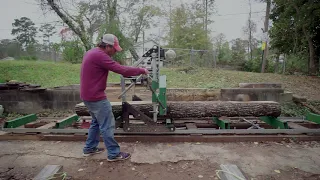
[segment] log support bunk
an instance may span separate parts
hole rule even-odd
[[[280,118],[281,110],[280,104],[276,102],[266,101],[251,101],[247,102],[231,101],[177,101],[167,102],[166,95],[166,76],[160,76],[159,71],[159,61],[165,59],[165,52],[159,46],[155,46],[144,54],[142,58],[133,65],[137,66],[146,60],[151,60],[150,76],[126,77],[121,77],[121,86],[122,92],[118,97],[123,102],[111,102],[116,120],[121,122],[120,129],[115,129],[115,136],[118,141],[134,142],[138,141],[177,142],[189,141],[192,142],[224,142],[247,141],[281,141],[292,138],[304,141],[320,141],[320,115],[312,113],[306,115],[306,118]],[[83,103],[75,105],[75,114],[64,119],[44,124],[36,128],[26,128],[28,124],[37,122],[37,116],[33,114],[22,117],[6,122],[0,132],[5,131],[0,136],[0,140],[20,140],[24,139],[70,141],[85,140],[87,133],[87,129],[66,129],[74,124],[81,123],[81,116],[91,116]],[[137,82],[147,86],[152,93],[152,102],[136,101],[127,102],[126,95],[130,88],[134,88]],[[131,84],[126,88],[125,86],[126,80],[130,80]],[[143,121],[140,123],[132,123],[137,120]]]

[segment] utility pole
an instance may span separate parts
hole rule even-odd
[[[171,47],[172,44],[172,11],[171,4],[171,0],[169,0],[169,29],[170,27],[169,34],[169,43]]]
[[[207,11],[208,13],[207,8],[208,4],[207,0],[205,0],[205,27],[206,37],[206,41],[207,43],[208,41],[208,31],[207,27],[208,23],[208,15]],[[208,43],[206,45],[207,50],[208,48]]]
[[[248,53],[250,53],[250,60],[252,61],[253,56],[252,49],[252,27],[251,23],[252,11],[251,4],[251,0],[249,0],[250,11],[249,15],[249,19],[248,23],[249,27],[249,42]]]
[[[264,56],[263,54],[262,64],[261,73],[264,73],[265,71],[265,70],[267,63],[268,47],[268,34],[269,18],[270,12],[271,0],[267,0],[266,14],[265,19],[264,28],[265,40],[264,38],[265,43]]]

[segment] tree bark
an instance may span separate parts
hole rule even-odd
[[[132,46],[130,49],[129,47],[129,50],[131,54],[132,55],[134,60],[137,61],[139,60],[139,56],[136,51]]]
[[[317,74],[317,70],[315,56],[315,47],[314,47],[312,38],[309,31],[308,31],[306,27],[308,25],[304,24],[303,23],[302,28],[303,32],[307,41],[308,41],[309,57],[309,75],[315,75]],[[297,5],[293,3],[294,8],[295,8],[298,15],[300,16],[300,11]]]
[[[277,56],[276,61],[274,69],[274,73],[278,73],[279,69],[279,64],[280,54],[277,54]]]
[[[167,102],[168,111],[167,112],[168,116],[172,118],[192,118],[211,117],[215,116],[219,117],[226,116],[230,117],[245,116],[257,116],[255,117],[264,116],[271,116],[276,117],[280,116],[281,112],[281,108],[279,103],[270,101],[253,101],[249,102],[231,101],[174,101],[170,102]],[[154,115],[149,111],[153,111],[151,102],[136,101],[134,102],[130,102],[131,105],[141,111],[148,116],[151,117]],[[75,105],[75,111],[77,115],[82,116],[90,116],[86,106],[82,103]],[[122,111],[122,107],[121,102],[117,102],[112,104],[113,112],[115,117],[121,116]]]
[[[78,26],[77,28],[76,26],[69,17],[62,12],[59,8],[57,4],[55,4],[54,0],[47,0],[48,5],[49,5],[63,21],[64,22],[65,22],[74,33],[78,35],[84,45],[84,46],[87,51],[91,49],[91,45],[85,33],[87,33],[80,30]]]
[[[308,40],[309,52],[309,74],[311,75],[315,75],[317,74],[317,70],[315,60],[315,49],[313,43],[312,38],[308,36],[309,35],[305,32],[305,34]],[[305,27],[304,30],[305,31]]]
[[[270,14],[271,0],[267,0],[266,16],[265,18],[264,31],[267,35],[268,34],[269,18]],[[264,73],[267,68],[268,62],[267,64],[268,58],[267,60],[268,52],[268,41],[266,41],[266,43],[263,57],[262,64],[261,73]]]

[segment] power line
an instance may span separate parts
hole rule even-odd
[[[243,14],[247,15],[249,13],[232,13],[234,14],[230,14],[216,15],[212,15],[215,16],[224,16],[235,15],[239,15]],[[255,13],[253,14],[261,13],[265,13],[265,11],[258,11],[254,12],[251,12],[252,14]]]

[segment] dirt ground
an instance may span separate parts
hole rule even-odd
[[[240,168],[248,180],[313,180],[320,179],[320,144],[316,142],[290,143],[277,143],[273,142],[263,143],[176,143],[169,144],[161,143],[120,143],[122,150],[132,153],[131,159],[121,162],[107,162],[105,153],[95,155],[91,157],[82,157],[81,150],[84,142],[56,142],[28,141],[1,141],[0,146],[0,180],[31,179],[47,164],[57,164],[63,166],[63,170],[67,175],[68,179],[82,180],[93,179],[104,179],[117,180],[128,179],[137,180],[144,179],[161,180],[165,179],[174,180],[199,179],[219,179],[215,171],[220,169],[220,164],[235,164]]]

